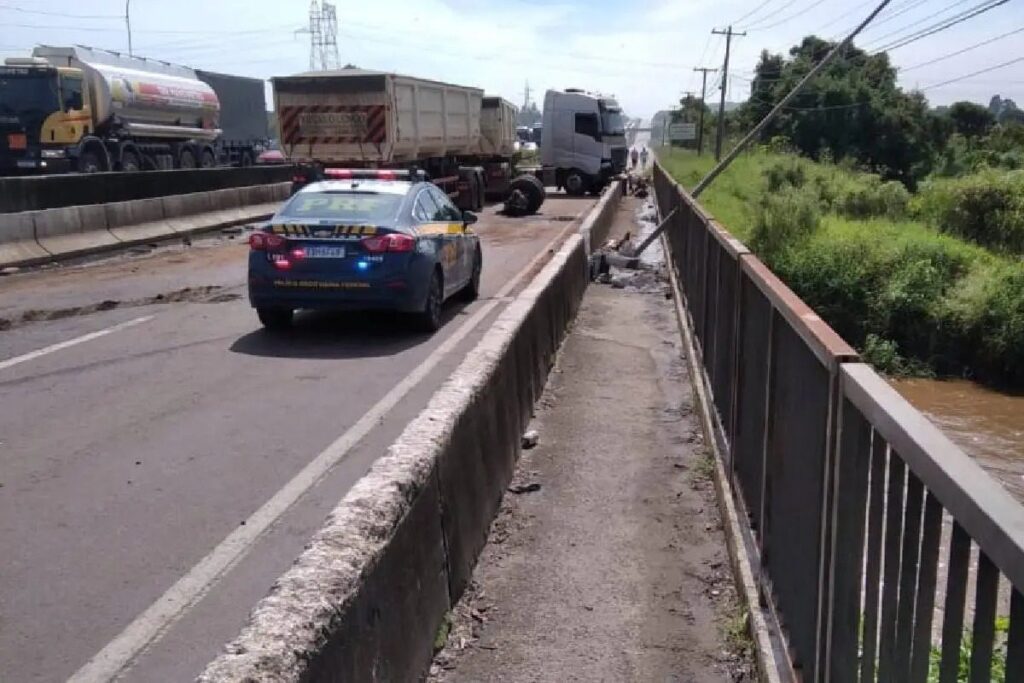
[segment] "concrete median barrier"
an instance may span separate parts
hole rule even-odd
[[[165,221],[163,204],[160,198],[154,198],[112,203],[105,206],[108,229],[120,242],[133,243],[165,238],[174,234]]]
[[[606,229],[621,193],[616,186],[593,210],[582,234],[572,234],[531,283],[506,309],[421,413],[337,506],[289,571],[274,584],[268,596],[257,605],[243,631],[197,679],[204,683],[235,681],[415,680],[421,677],[430,661],[435,633],[446,611],[457,601],[466,586],[518,457],[521,436],[588,283],[585,243],[594,227]]]
[[[197,231],[208,224],[201,220],[200,215],[209,214],[216,210],[211,192],[202,192],[162,197],[162,201],[166,223],[174,233],[189,234]]]
[[[22,212],[11,214],[0,214],[0,265],[11,264],[28,264],[44,262],[50,259],[50,254],[35,240],[34,217],[33,212]]]
[[[68,256],[89,254],[120,245],[118,239],[107,230],[105,206],[100,205],[57,208],[34,212],[34,226],[36,239],[40,246],[53,256]]]

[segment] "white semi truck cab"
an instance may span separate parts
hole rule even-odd
[[[628,149],[625,134],[625,123],[621,108],[615,99],[579,89],[548,90],[545,95],[543,115],[543,136],[541,144],[541,164],[547,174],[554,173],[556,186],[563,188],[571,195],[581,195],[587,192],[599,192],[615,174],[625,172]]]

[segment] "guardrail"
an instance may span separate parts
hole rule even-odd
[[[998,611],[1000,576],[1009,584],[1009,625],[1005,645],[1006,682],[1024,679],[1024,507],[863,362],[851,348],[739,241],[730,236],[656,163],[654,182],[660,216],[677,209],[665,232],[671,264],[680,284],[702,374],[699,378],[712,398],[713,432],[736,503],[748,525],[742,530],[761,596],[785,645],[791,679],[802,681],[927,681],[930,666],[937,666],[942,683],[958,681],[962,645],[970,648],[970,681],[990,681]],[[940,550],[948,546],[945,583],[939,581]],[[935,619],[941,619],[941,645],[932,641]],[[951,519],[951,531],[943,534],[943,518]],[[972,547],[978,558],[976,571],[971,567]]]
[[[119,172],[106,173],[0,177],[0,214],[95,204],[101,204],[268,184],[291,181],[293,170],[291,164],[240,168],[225,168],[153,171],[131,173]]]

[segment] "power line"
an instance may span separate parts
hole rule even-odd
[[[754,22],[743,27],[741,27],[745,30],[753,29],[758,27],[758,24],[770,18],[771,17],[762,17],[762,18],[754,20]],[[776,13],[780,12],[787,9],[794,4],[798,0],[787,0],[782,6],[776,9]]]
[[[745,14],[740,17],[732,22],[732,25],[738,25],[742,21],[755,14],[763,8],[772,2],[774,0],[765,0],[759,4]]]
[[[993,71],[1024,61],[1024,57],[1020,57],[992,66],[937,83],[929,85],[919,89],[921,92],[969,79],[974,76]]]
[[[971,0],[954,0],[953,2],[932,13],[925,17],[878,36],[872,38],[866,43],[869,45],[875,43],[884,43],[887,38],[901,34],[905,36],[914,33],[913,29],[908,33],[903,33],[909,29],[912,29],[926,22],[931,21],[937,16],[953,8],[964,4]]]
[[[1010,36],[1024,32],[1024,27],[1022,27],[974,44],[951,53],[946,54],[936,58],[907,67],[899,68],[898,71],[905,72],[915,70],[965,53],[986,45],[993,43]]]
[[[10,11],[28,14],[47,16],[57,16],[70,19],[86,19],[119,20],[123,19],[123,15],[87,15],[73,14],[65,12],[51,12],[40,10],[33,10],[6,4],[0,4],[0,9]]]
[[[747,30],[767,30],[788,22],[793,19],[800,16],[822,4],[826,0],[816,0],[810,5],[800,9],[789,15],[772,23],[765,25],[766,24],[755,25],[752,27],[747,27]]]
[[[900,41],[886,45],[877,50],[882,51],[891,51],[930,36],[996,8],[1009,2],[1009,0],[995,0],[994,2],[984,3],[953,18],[938,22],[914,35]]]

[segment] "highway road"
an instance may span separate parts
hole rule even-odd
[[[509,300],[543,264],[549,248],[594,201],[551,196],[538,216],[511,220],[486,209],[477,228],[484,246],[483,297],[472,305],[449,304],[446,326],[432,337],[409,332],[402,320],[390,315],[302,315],[291,332],[276,336],[262,331],[245,298],[245,237],[209,239],[76,266],[22,273],[0,279],[0,567],[0,681],[102,680],[116,675],[130,681],[191,680],[243,624],[250,609],[291,562],[334,505],[413,418]]]

